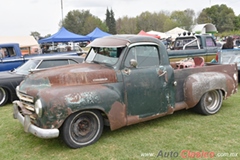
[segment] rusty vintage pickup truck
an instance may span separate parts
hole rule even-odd
[[[24,130],[40,138],[54,138],[60,136],[67,145],[71,148],[78,148],[89,145],[95,142],[100,138],[104,126],[110,126],[111,131],[122,127],[165,116],[173,113],[178,110],[194,108],[201,114],[210,115],[217,113],[221,107],[222,101],[237,92],[238,83],[237,74],[237,66],[234,64],[229,64],[223,65],[198,62],[199,58],[195,59],[194,63],[176,62],[169,62],[168,54],[165,47],[161,41],[151,37],[135,35],[115,35],[97,39],[89,44],[90,49],[82,64],[60,67],[44,71],[37,72],[29,75],[16,89],[19,100],[13,102],[14,111],[13,116],[24,126]]]

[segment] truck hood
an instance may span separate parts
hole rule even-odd
[[[19,86],[21,91],[31,90],[36,89],[53,87],[58,86],[86,85],[91,84],[96,84],[113,83],[117,81],[115,70],[108,67],[104,65],[100,64],[86,63],[81,63],[83,64],[69,65],[47,70],[38,72],[31,74],[22,82],[20,86]]]

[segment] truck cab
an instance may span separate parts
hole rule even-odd
[[[21,52],[19,45],[20,44],[14,43],[8,43],[6,44],[0,44],[0,71],[10,70],[16,68],[21,65],[25,62],[25,60],[22,55]]]
[[[157,39],[154,41],[151,39],[139,37],[133,37],[129,39],[129,42],[125,40],[125,42],[120,36],[112,39],[108,38],[105,39],[110,46],[106,46],[101,38],[89,44],[90,50],[85,60],[86,63],[92,63],[106,64],[115,70],[117,78],[117,83],[122,85],[121,89],[117,88],[122,96],[122,102],[128,104],[127,109],[127,114],[133,116],[125,122],[132,123],[136,123],[138,120],[137,116],[144,118],[159,113],[164,113],[168,112],[169,106],[174,106],[174,97],[175,91],[173,83],[174,81],[173,69],[170,65],[164,45]],[[121,126],[113,125],[113,128],[117,128]],[[107,84],[115,88],[113,84]],[[159,105],[159,98],[161,99],[161,103]],[[126,46],[130,41],[132,43]],[[118,118],[118,115],[114,116]],[[136,116],[136,119],[132,118]]]
[[[190,33],[185,33],[181,34],[177,37],[176,38],[173,44],[170,48],[171,50],[167,51],[169,52],[169,57],[171,62],[174,61],[178,61],[182,59],[192,57],[199,56],[204,57],[205,61],[205,62],[209,62],[213,59],[215,58],[216,54],[220,48],[219,47],[216,42],[213,36],[208,34],[202,35],[195,34],[188,32]]]

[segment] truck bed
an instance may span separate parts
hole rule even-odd
[[[180,102],[184,101],[184,83],[187,77],[195,73],[208,72],[215,72],[215,71],[227,74],[228,75],[231,77],[234,77],[234,69],[232,68],[236,68],[236,64],[225,64],[223,65],[211,63],[204,63],[204,65],[202,66],[198,66],[186,68],[177,68],[177,62],[171,62],[171,65],[174,69],[175,79],[177,83],[176,90],[176,102]],[[238,81],[236,76],[235,86],[236,85],[238,85]],[[232,85],[234,84],[230,84],[228,85]],[[212,75],[213,77],[215,76],[213,75]],[[230,94],[232,93],[227,93]]]

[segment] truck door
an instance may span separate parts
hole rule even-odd
[[[160,61],[158,47],[153,45],[146,46],[135,46],[130,48],[128,53],[124,61],[124,65],[125,67],[122,71],[124,83],[125,102],[127,106],[127,115],[138,115],[141,117],[145,117],[153,115],[157,113],[162,113],[167,112],[168,108],[169,99],[170,95],[168,86],[170,82],[165,81],[167,76],[173,76],[173,72],[171,67],[165,66],[161,66]],[[134,63],[138,64],[134,67]],[[132,64],[128,63],[131,62]]]

